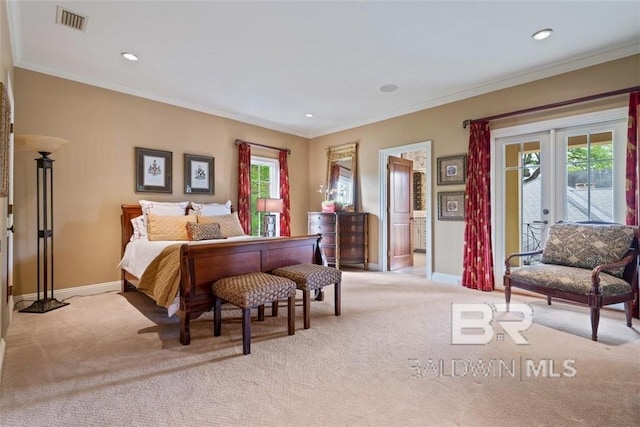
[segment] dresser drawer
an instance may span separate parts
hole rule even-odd
[[[340,244],[343,245],[363,245],[364,243],[364,235],[361,233],[353,233],[355,234],[347,233],[342,233],[341,231],[340,236]]]
[[[362,223],[344,223],[341,221],[339,225],[340,231],[340,233],[362,233],[364,232],[364,228]]]
[[[364,222],[364,215],[360,214],[356,214],[354,215],[345,215],[341,216],[340,221],[341,224],[363,224]]]
[[[333,214],[325,214],[327,215],[319,214],[308,214],[308,219],[309,223],[324,223],[335,224],[336,220],[336,216]]]
[[[309,234],[313,234],[322,233],[323,235],[331,233],[331,234],[335,234],[335,225],[333,224],[315,223],[309,223],[309,225],[308,230]]]
[[[344,245],[346,246],[341,246],[340,251],[340,262],[363,262],[364,256],[364,246],[352,246]]]
[[[329,234],[322,234],[322,236],[321,245],[324,246],[328,245],[335,246],[336,241],[335,236],[335,234],[331,234],[333,233]]]
[[[335,256],[336,252],[334,246],[321,246],[324,254],[328,261],[335,261]]]

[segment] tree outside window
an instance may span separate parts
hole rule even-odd
[[[251,235],[258,236],[261,234],[261,213],[256,210],[256,200],[259,198],[279,198],[279,163],[277,159],[267,158],[252,156],[251,161],[251,172],[250,176],[251,184],[251,194],[250,198],[251,214]],[[275,222],[279,227],[279,221]]]

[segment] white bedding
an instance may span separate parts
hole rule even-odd
[[[165,247],[178,243],[186,243],[190,245],[212,244],[251,239],[256,239],[260,237],[243,235],[245,236],[236,236],[223,239],[181,242],[175,241],[150,241],[145,237],[129,242],[126,246],[124,255],[117,267],[123,269],[137,278],[141,278],[144,272],[153,259],[159,255]],[[177,311],[179,307],[179,296],[177,295],[168,310],[169,317],[173,316]]]

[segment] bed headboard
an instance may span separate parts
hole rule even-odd
[[[133,234],[133,228],[131,222],[131,220],[141,215],[142,215],[142,207],[138,204],[124,204],[120,206],[122,210],[121,219],[121,255],[124,255],[125,248],[130,239]],[[232,204],[231,208],[231,212],[234,212],[236,210]],[[190,206],[187,206],[185,213],[187,213]]]
[[[142,215],[142,210],[140,204],[132,205],[128,205],[125,204],[121,205],[122,210],[121,219],[122,244],[121,251],[121,255],[124,255],[125,248],[130,239],[133,234],[133,229],[131,221],[132,219]]]

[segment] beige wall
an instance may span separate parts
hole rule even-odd
[[[460,276],[462,272],[462,255],[464,222],[440,221],[434,219],[437,205],[436,194],[440,191],[462,190],[463,186],[437,186],[435,171],[436,159],[442,156],[466,153],[468,144],[468,129],[462,129],[462,120],[484,117],[640,85],[640,54],[618,60],[457,102],[407,115],[329,135],[312,139],[309,153],[311,159],[321,159],[324,155],[326,147],[355,141],[359,141],[359,173],[361,201],[360,209],[371,214],[369,224],[370,246],[370,262],[379,263],[378,245],[379,241],[379,181],[378,160],[379,150],[426,140],[432,140],[432,205],[434,210],[431,214],[434,246],[431,254],[434,272]],[[556,117],[628,105],[628,94],[594,102],[586,103],[540,113],[492,122],[493,129]],[[309,179],[313,189],[325,181],[325,164],[319,161],[312,161]],[[310,210],[317,208],[320,200],[311,200]]]
[[[16,134],[43,134],[67,139],[72,142],[50,157],[54,160],[54,187],[55,285],[57,289],[117,281],[121,275],[117,267],[120,257],[120,204],[135,203],[140,199],[207,202],[232,200],[237,205],[237,147],[233,144],[237,138],[292,150],[289,161],[292,208],[292,234],[306,234],[306,211],[308,204],[308,139],[298,137],[222,118],[17,68],[15,74],[16,120]],[[16,156],[15,196],[16,250],[15,295],[34,293],[36,289],[36,239],[35,152],[18,152]],[[173,194],[134,193],[134,150],[135,146],[173,151]],[[214,156],[215,160],[215,196],[183,195],[183,153]],[[275,157],[276,151],[255,149],[254,153]]]

